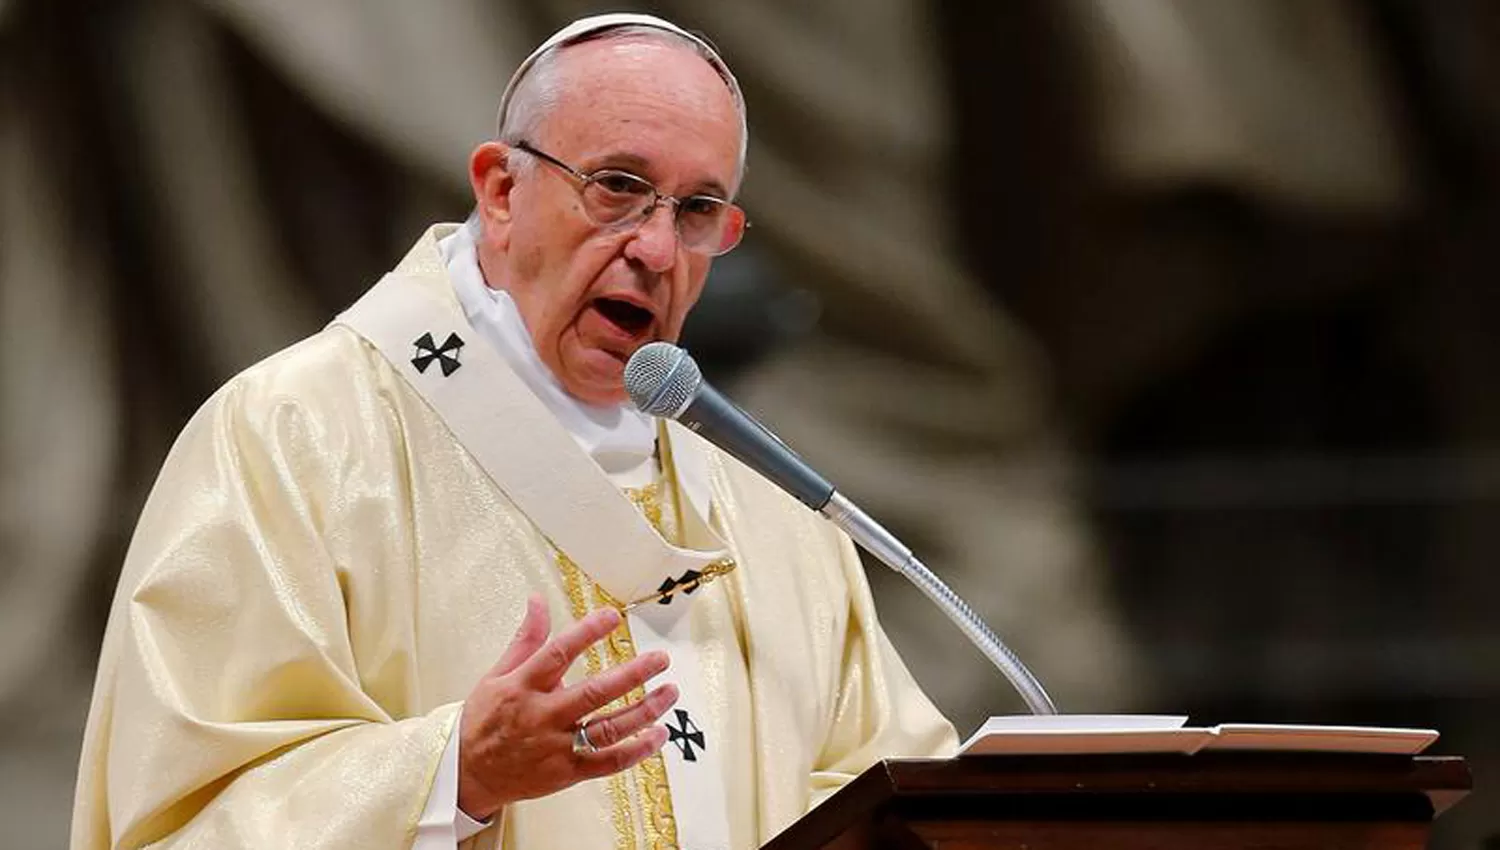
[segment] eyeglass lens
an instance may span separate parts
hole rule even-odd
[[[633,223],[651,212],[659,201],[659,193],[649,182],[624,172],[602,170],[585,179],[582,194],[586,213],[597,223],[604,225]],[[685,246],[690,250],[717,255],[728,251],[738,243],[743,231],[743,213],[736,207],[723,200],[701,195],[693,195],[679,200],[674,211],[677,231]]]

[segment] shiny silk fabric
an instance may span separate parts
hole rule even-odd
[[[575,615],[556,553],[377,350],[347,328],[336,325],[237,376],[206,403],[184,430],[164,466],[134,535],[110,615],[80,765],[71,841],[74,848],[408,848],[462,701],[516,632],[528,593],[546,594],[555,628]],[[767,840],[880,757],[951,754],[954,732],[917,687],[881,632],[859,562],[847,538],[736,462],[713,452],[710,463],[716,528],[735,552],[738,569],[701,591],[702,655],[717,689],[710,733],[729,738],[732,840],[746,850]],[[602,779],[509,807],[502,823],[465,842],[475,847],[629,848],[639,837],[621,830],[622,802]],[[430,232],[414,251],[434,251]],[[585,674],[582,660],[568,675],[571,682]]]

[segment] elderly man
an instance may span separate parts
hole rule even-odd
[[[547,847],[751,848],[763,843],[880,756],[948,754],[954,732],[918,689],[881,632],[859,563],[847,538],[681,428],[645,418],[624,404],[622,364],[644,342],[676,338],[715,257],[737,244],[746,221],[732,201],[744,169],[745,108],[734,77],[709,45],[659,18],[615,14],[575,22],[523,62],[501,100],[499,140],[479,146],[469,162],[477,209],[465,226],[435,226],[384,279],[326,330],[232,379],[190,422],[168,459],[137,528],[110,617],[82,759],[73,828],[73,847]]]

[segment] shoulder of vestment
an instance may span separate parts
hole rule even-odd
[[[267,447],[328,449],[388,436],[401,428],[406,409],[421,402],[378,351],[348,328],[334,325],[273,354],[231,378],[201,406],[183,433],[184,438],[196,429],[211,428],[217,436],[264,443]]]

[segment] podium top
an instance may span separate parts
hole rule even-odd
[[[1463,758],[1371,754],[1225,751],[1182,754],[1137,754],[1017,756],[964,756],[947,760],[888,760],[879,762],[764,846],[766,850],[800,850],[820,846],[862,822],[873,822],[888,814],[907,819],[964,818],[1033,820],[1114,817],[1164,821],[1197,818],[1275,817],[1427,821],[1459,800],[1472,788],[1472,777]]]

